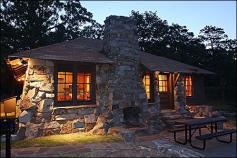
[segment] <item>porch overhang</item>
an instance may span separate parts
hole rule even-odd
[[[186,64],[170,59],[163,57],[158,56],[147,53],[141,52],[141,62],[145,67],[151,71],[156,71],[173,73],[177,73],[192,74],[216,74],[207,70],[203,69],[193,66]]]
[[[8,58],[10,59],[5,59],[5,61],[8,67],[11,71],[13,74],[14,78],[18,81],[24,81],[26,70],[27,72],[28,63],[28,59],[18,58]]]
[[[77,62],[99,64],[113,64],[114,62],[101,53],[101,50],[103,50],[103,41],[101,40],[97,40],[85,38],[79,38],[74,40],[73,40],[54,44],[29,50],[21,51],[17,53],[12,54],[7,57],[9,58],[5,60],[7,64],[13,73],[15,78],[15,79],[19,81],[23,79],[27,69],[27,66],[28,62],[25,62],[25,64],[22,64],[22,61],[28,61],[28,59],[36,59],[45,60],[58,61]]]

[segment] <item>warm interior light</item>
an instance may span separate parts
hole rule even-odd
[[[190,76],[186,76],[185,79],[185,84],[186,96],[192,96],[192,77]]]
[[[25,81],[25,75],[22,76],[17,79],[18,83],[19,82]]]
[[[159,92],[167,92],[168,90],[168,76],[164,74],[162,76],[161,74],[158,76],[159,80]]]
[[[150,97],[150,76],[151,75],[148,74],[144,75],[143,80],[143,82],[145,89],[147,97],[147,99],[150,99],[151,95]]]

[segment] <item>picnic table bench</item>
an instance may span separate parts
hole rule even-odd
[[[212,117],[208,118],[197,118],[182,120],[176,121],[176,122],[178,125],[172,129],[168,130],[174,133],[174,138],[175,142],[185,145],[185,144],[190,143],[190,145],[194,148],[201,149],[199,150],[204,150],[206,146],[206,140],[211,140],[209,139],[215,138],[219,141],[225,143],[231,143],[232,141],[232,134],[236,132],[236,130],[232,129],[224,129],[220,131],[218,131],[217,127],[217,123],[222,123],[226,121],[226,118],[224,117]],[[192,141],[192,137],[194,133],[195,133],[198,128],[199,132],[199,136],[194,137],[199,140],[203,141],[203,143],[202,147],[199,147],[195,145],[193,145]],[[184,131],[184,142],[178,141],[176,135],[177,132],[182,132],[180,131]],[[210,126],[210,133],[204,134],[202,134],[201,129],[204,128],[208,128],[206,127]],[[227,141],[219,139],[219,137],[224,136],[226,135],[229,135],[230,137],[229,141]]]
[[[211,140],[212,138],[216,138],[217,140],[217,141],[225,143],[231,143],[232,141],[232,134],[236,132],[236,130],[232,129],[227,129],[213,133],[203,134],[205,135],[196,136],[196,138],[203,141],[203,145],[202,149],[205,149],[206,145],[206,140]],[[230,136],[229,141],[227,141],[219,139],[220,136],[226,136],[224,135],[228,135]]]

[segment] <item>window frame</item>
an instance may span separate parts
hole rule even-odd
[[[169,91],[169,79],[170,75],[166,73],[159,73],[157,79],[158,77],[158,93],[168,93]],[[168,90],[164,91],[160,91],[160,82],[165,82],[166,81],[166,89]],[[164,75],[168,78],[166,79],[168,80],[160,80],[160,75]],[[162,87],[164,87],[163,85]]]
[[[146,75],[149,75],[150,81],[149,85],[150,83],[150,88],[149,86],[150,90],[150,94],[149,92],[150,96],[149,100],[147,97],[148,104],[149,103],[153,103],[154,101],[154,85],[153,87],[154,83],[154,78],[152,74],[153,73],[147,72],[148,73],[143,73],[142,78],[142,82],[145,89],[145,92],[147,95],[146,90],[146,86],[144,84],[143,80]]]
[[[54,98],[55,106],[77,106],[84,105],[95,104],[96,102],[96,96],[95,89],[96,81],[95,74],[96,68],[95,64],[77,63],[59,62],[55,62],[54,71]],[[72,72],[72,100],[70,101],[58,101],[57,96],[58,98],[58,72]],[[77,73],[90,73],[91,75],[91,82],[90,95],[91,99],[89,100],[77,100]]]
[[[188,97],[193,97],[194,95],[193,91],[194,93],[193,86],[193,79],[192,75],[186,75],[184,78],[185,94],[185,96]],[[191,88],[191,95],[188,96],[187,93],[187,86],[190,86]],[[189,76],[191,79],[191,85],[187,85],[186,82],[186,80]]]

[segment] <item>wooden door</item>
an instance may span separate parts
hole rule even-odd
[[[159,91],[160,101],[161,109],[173,109],[173,104],[174,106],[173,99],[173,76],[170,74],[159,74]]]

